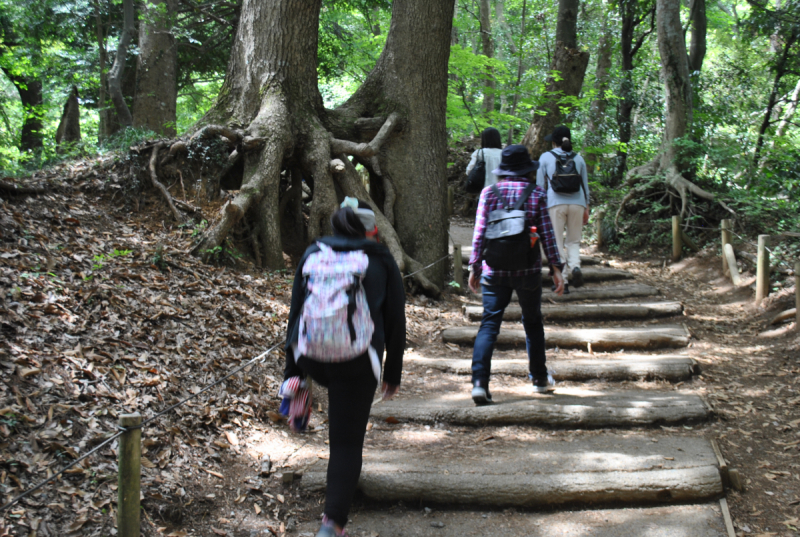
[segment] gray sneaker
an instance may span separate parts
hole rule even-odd
[[[571,278],[570,278],[574,287],[580,287],[584,285],[584,278],[580,267],[575,267],[572,271]]]
[[[549,391],[553,390],[556,383],[550,372],[548,372],[546,376],[538,377],[533,378],[533,389],[535,393],[546,393]]]

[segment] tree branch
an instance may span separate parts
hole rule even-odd
[[[183,217],[173,203],[172,197],[162,183],[158,179],[156,168],[158,152],[165,143],[158,143],[153,147],[149,165],[150,176],[153,186],[161,193],[175,217],[176,221],[181,222],[183,221]]]
[[[344,153],[359,156],[365,158],[370,158],[377,154],[383,144],[395,128],[400,115],[395,112],[388,117],[379,131],[370,143],[357,143],[347,140],[331,139],[331,152],[335,154]]]

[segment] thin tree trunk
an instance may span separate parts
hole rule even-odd
[[[73,144],[81,140],[80,121],[79,96],[77,87],[73,86],[72,90],[64,106],[62,116],[56,134],[57,151],[61,151],[63,144]]]
[[[483,54],[488,58],[494,58],[494,47],[491,23],[490,8],[490,0],[480,0],[480,26],[482,49]],[[489,69],[484,82],[484,92],[482,105],[484,113],[494,112],[495,104],[495,95],[496,85],[492,69]]]
[[[98,58],[100,83],[98,101],[99,128],[98,129],[98,142],[102,142],[110,135],[109,116],[109,112],[107,100],[107,73],[106,69],[107,61],[106,41],[105,26],[102,20],[102,15],[99,1],[95,0],[93,3],[95,11],[96,37],[99,54]]]
[[[606,17],[603,17],[603,32],[599,41],[595,82],[596,97],[591,104],[587,126],[587,146],[596,147],[602,144],[603,139],[601,128],[605,115],[605,111],[608,103],[607,94],[610,79],[609,70],[612,64],[613,39]],[[593,173],[597,160],[597,151],[583,151],[588,170]]]
[[[522,9],[520,36],[520,43],[519,48],[514,52],[518,55],[517,76],[515,84],[515,91],[510,115],[515,116],[520,97],[519,90],[521,79],[525,71],[523,61],[523,53],[525,34],[525,24],[527,13],[527,0],[523,0]],[[507,144],[512,144],[514,136],[514,124],[512,123],[509,127]]]
[[[132,118],[134,127],[143,127],[165,136],[172,137],[176,134],[177,78],[177,49],[171,26],[176,6],[176,0],[147,0],[143,5],[139,30],[139,49],[136,86]]]
[[[799,79],[791,95],[775,134],[776,137],[780,137],[784,135],[797,109],[798,103],[800,99],[800,79]]]
[[[692,7],[690,15],[691,29],[691,43],[689,53],[689,68],[691,73],[698,73],[702,70],[702,66],[706,52],[707,17],[706,12],[706,0],[692,0]]]
[[[132,117],[124,98],[121,83],[123,77],[125,66],[125,62],[129,45],[135,30],[135,14],[133,0],[123,0],[123,10],[124,18],[123,27],[115,57],[115,60],[109,72],[108,79],[109,91],[114,107],[116,113],[116,117],[122,127],[129,127],[133,125]]]

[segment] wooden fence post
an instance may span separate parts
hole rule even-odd
[[[117,528],[119,537],[140,537],[140,491],[141,469],[141,428],[135,428],[125,433],[119,438],[118,459],[118,487]],[[137,413],[119,415],[119,426],[124,427],[131,427],[140,425],[142,421],[141,415]]]
[[[452,216],[454,213],[454,187],[449,186],[447,190],[447,206],[448,216]]]
[[[595,222],[596,244],[598,249],[603,247],[604,245],[602,227],[605,214],[605,209],[601,209],[596,213]]]
[[[729,219],[723,219],[721,222],[722,258],[722,268],[724,275],[729,268],[728,260],[726,254],[726,244],[731,244],[731,234],[730,230],[732,221]]]
[[[672,261],[676,262],[680,260],[682,255],[682,242],[680,222],[680,216],[673,216],[672,219],[673,250],[672,257]]]
[[[758,235],[757,266],[756,294],[755,301],[757,306],[769,295],[770,277],[770,266],[769,253],[767,249],[769,242],[770,235]]]
[[[800,333],[800,261],[796,261],[794,267],[795,278],[796,312],[796,330]]]
[[[730,243],[726,243],[723,248],[723,254],[727,260],[730,276],[732,282],[735,286],[739,286],[741,282],[738,267],[735,256],[734,252],[733,247]]]
[[[454,272],[454,281],[460,286],[458,291],[463,291],[464,287],[463,269],[462,246],[459,244],[454,244],[453,256]]]

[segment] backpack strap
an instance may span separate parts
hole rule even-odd
[[[524,190],[519,198],[513,206],[513,210],[520,210],[536,186],[534,183],[530,183]]]
[[[361,281],[359,276],[353,273],[353,283],[347,291],[348,300],[347,313],[347,321],[351,339],[350,340],[352,344],[355,344],[357,336],[353,320],[356,309],[356,294],[360,286]]]
[[[503,196],[495,183],[490,187],[495,195],[500,200],[502,204],[504,209],[507,211],[511,210],[511,208],[508,203],[506,199]]]

